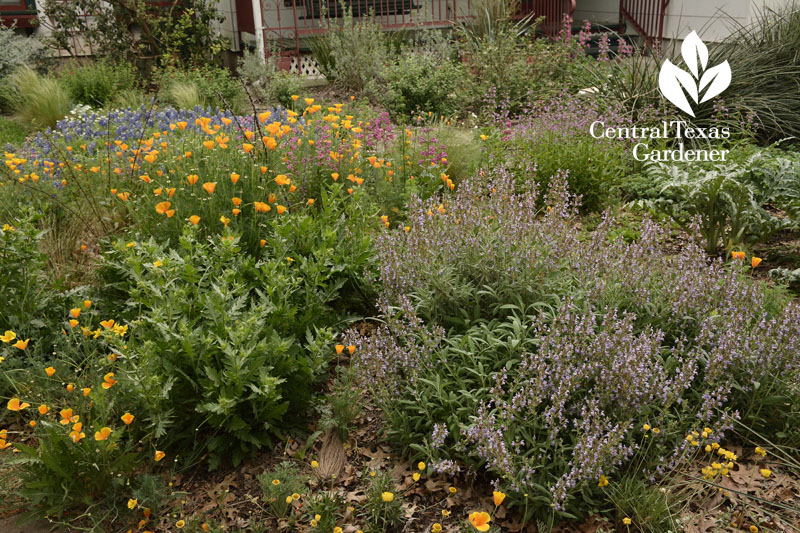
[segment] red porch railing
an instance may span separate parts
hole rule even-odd
[[[664,20],[669,0],[620,0],[620,24],[630,23],[634,28],[643,38],[647,46],[656,49],[660,47],[663,38]]]
[[[521,0],[520,16],[524,16],[533,13],[534,19],[544,15],[545,19],[539,27],[549,38],[554,38],[558,36],[563,27],[564,17],[568,15],[570,22],[576,6],[575,0]]]
[[[262,3],[262,25],[265,42],[279,42],[284,53],[299,54],[302,38],[324,33],[336,24],[335,20],[343,15],[344,10],[340,0],[268,0]],[[417,27],[446,27],[471,17],[471,0],[344,0],[344,7],[350,9],[354,17],[373,15],[376,22],[386,29],[393,29]],[[524,15],[530,13],[546,18],[541,28],[548,36],[555,37],[559,33],[565,15],[571,16],[575,8],[575,0],[522,0],[520,12]]]

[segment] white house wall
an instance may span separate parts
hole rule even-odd
[[[216,7],[218,12],[225,20],[215,23],[214,29],[223,37],[229,40],[229,50],[233,52],[238,52],[240,48],[238,38],[238,30],[236,18],[236,9],[234,0],[218,0]]]
[[[750,21],[752,12],[761,2],[749,0],[671,0],[667,7],[663,35],[667,39],[681,38],[692,30],[696,30],[704,40],[713,42],[725,38],[737,24],[747,25]],[[573,19],[578,22],[585,20],[600,24],[618,23],[620,0],[578,0]],[[773,6],[785,5],[788,0],[766,0]],[[629,23],[627,31],[636,32]]]
[[[663,37],[670,39],[681,39],[693,30],[697,32],[705,42],[719,41],[727,37],[738,25],[748,25],[750,18],[751,0],[672,0],[668,6],[664,26]]]

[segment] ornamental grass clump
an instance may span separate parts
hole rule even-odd
[[[544,199],[536,191],[516,192],[513,180],[501,169],[465,182],[452,197],[411,203],[408,230],[388,231],[376,239],[383,290],[381,300],[384,322],[368,337],[351,332],[347,341],[357,345],[356,365],[366,381],[375,384],[377,401],[385,413],[390,437],[402,446],[430,456],[433,471],[452,472],[465,468],[486,471],[527,519],[577,516],[611,484],[628,475],[655,479],[706,445],[719,442],[735,418],[774,416],[767,397],[774,395],[791,403],[790,383],[800,375],[800,306],[776,291],[747,279],[748,263],[708,260],[698,242],[688,242],[680,252],[667,252],[668,233],[652,221],[642,222],[640,239],[630,242],[616,236],[614,218],[607,215],[593,234],[582,233],[575,218],[576,202],[566,191],[564,175],[555,176]]]

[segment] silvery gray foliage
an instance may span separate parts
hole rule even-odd
[[[357,345],[356,368],[373,388],[390,425],[390,434],[403,445],[430,454],[432,470],[452,473],[465,466],[486,471],[513,497],[529,493],[528,510],[574,512],[586,492],[596,489],[600,476],[614,477],[639,454],[649,476],[663,474],[694,449],[685,439],[687,432],[708,426],[717,442],[738,415],[736,402],[751,398],[773,375],[791,383],[800,373],[800,304],[781,302],[765,286],[740,275],[739,266],[708,258],[697,241],[676,252],[669,250],[669,232],[649,219],[638,226],[638,238],[630,241],[619,236],[617,223],[608,215],[590,235],[577,230],[574,199],[566,192],[564,175],[555,177],[543,205],[535,191],[520,192],[503,168],[463,182],[453,196],[411,202],[407,227],[384,233],[376,239],[382,285],[382,323],[367,336],[351,330],[346,342]],[[662,429],[644,450],[643,424]]]
[[[6,77],[18,67],[24,65],[28,65],[35,60],[42,50],[42,46],[37,39],[19,34],[12,28],[0,25],[0,56],[0,79]]]

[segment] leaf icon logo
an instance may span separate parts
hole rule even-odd
[[[659,76],[659,86],[662,93],[667,99],[677,107],[691,116],[695,116],[690,98],[696,105],[705,102],[715,97],[724,91],[729,85],[731,81],[731,71],[727,60],[720,64],[713,67],[707,68],[709,53],[707,48],[694,30],[686,38],[681,47],[681,55],[690,72],[684,70],[675,65],[668,59],[663,63]]]

